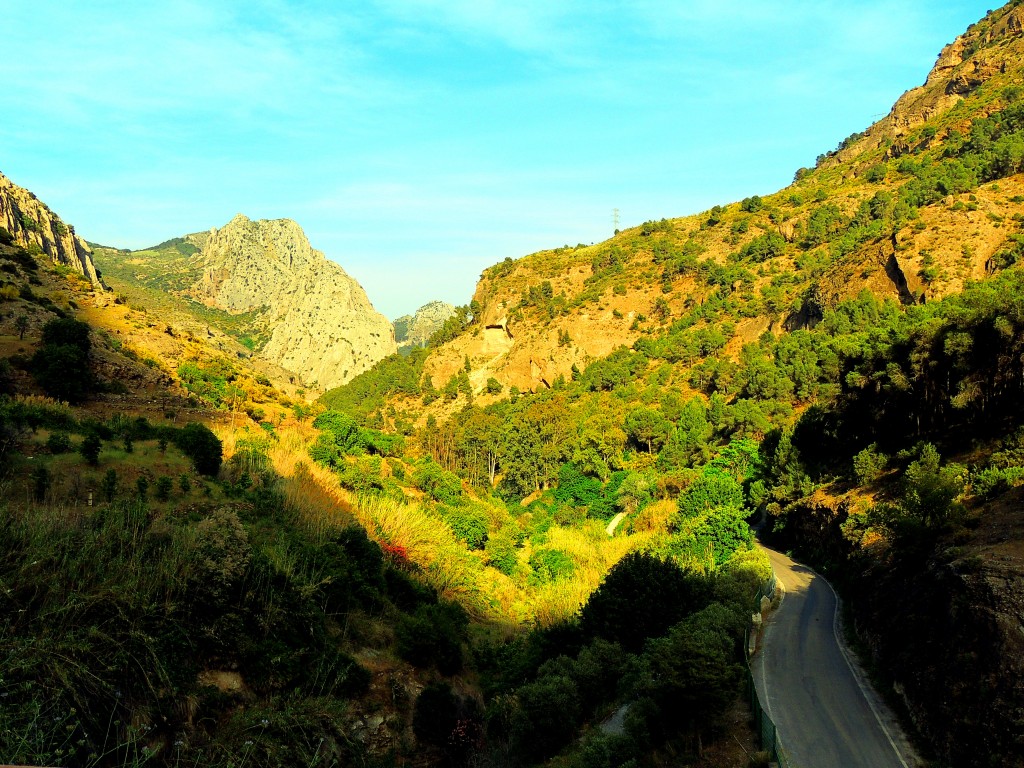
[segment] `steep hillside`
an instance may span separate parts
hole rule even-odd
[[[761,517],[767,534],[802,553],[841,582],[868,657],[916,727],[924,753],[949,765],[1024,765],[1021,651],[1022,535],[1015,516],[1024,483],[1024,87],[1024,34],[1015,2],[989,16],[944,53],[926,85],[903,99],[886,122],[850,139],[783,190],[680,219],[647,222],[596,246],[565,246],[487,269],[472,301],[446,319],[424,348],[387,356],[309,409],[280,391],[250,349],[318,373],[310,333],[329,339],[335,303],[361,307],[365,297],[335,271],[319,289],[323,260],[293,222],[235,219],[223,228],[137,252],[101,251],[131,296],[127,301],[6,235],[0,243],[0,338],[7,351],[0,373],[0,451],[6,509],[0,524],[0,648],[0,755],[15,762],[55,765],[535,765],[551,760],[562,767],[765,764],[746,737],[741,646],[757,589],[769,575],[747,522]],[[624,711],[621,733],[600,725]]]
[[[706,575],[689,574],[675,562],[632,551],[652,535],[609,537],[601,523],[575,515],[533,523],[514,505],[471,492],[450,474],[403,457],[403,439],[360,428],[336,412],[323,413],[311,427],[299,423],[308,410],[275,390],[237,340],[165,311],[181,304],[135,305],[23,246],[4,230],[0,237],[0,485],[4,488],[0,535],[0,667],[0,756],[18,764],[100,768],[151,766],[462,765],[472,762],[534,764],[574,745],[581,728],[591,732],[572,765],[590,768],[593,750],[613,750],[626,761],[663,747],[688,764],[744,767],[755,744],[737,695],[742,671],[734,656],[751,595],[765,576],[763,561],[749,549],[749,531],[717,554],[722,568]],[[649,702],[637,727],[656,736],[605,735],[593,727],[621,706],[622,697]],[[562,627],[560,638],[533,625],[556,623],[579,611],[610,568],[623,559],[578,628]],[[190,255],[187,240],[162,245],[131,266],[149,275],[148,266]],[[703,706],[684,723],[654,701],[696,697]],[[517,553],[529,528],[535,535],[529,577]],[[668,664],[680,680],[667,686],[661,675],[625,673]],[[632,599],[638,585],[672,597],[655,602]],[[461,327],[468,310],[462,307],[440,331]],[[189,267],[172,264],[157,280],[170,280]],[[502,714],[485,720],[484,691],[491,711],[501,701]],[[387,358],[401,366],[426,353]],[[502,528],[487,541],[487,520]]]
[[[819,158],[819,168],[798,170],[793,185],[772,195],[751,198],[685,218],[647,222],[594,246],[564,246],[486,269],[473,298],[480,310],[478,321],[459,338],[432,355],[425,368],[437,383],[446,381],[471,359],[470,379],[479,394],[490,377],[522,391],[536,391],[622,345],[631,346],[639,337],[660,335],[669,326],[692,317],[694,309],[719,296],[733,305],[734,351],[763,333],[813,326],[830,309],[863,290],[906,304],[928,301],[959,291],[967,281],[981,279],[1008,264],[1007,253],[1014,253],[1024,207],[1024,186],[1017,152],[1006,143],[993,150],[1001,128],[981,125],[990,115],[1016,137],[1018,129],[1009,115],[1017,108],[1024,76],[1023,10],[1012,3],[977,24],[942,52],[925,85],[908,92],[883,120]],[[975,142],[977,131],[989,134]]]
[[[97,259],[115,288],[150,305],[170,304],[176,312],[234,336],[258,356],[292,373],[305,387],[326,388],[344,383],[396,349],[390,323],[374,310],[362,288],[343,269],[312,248],[298,224],[290,220],[252,221],[240,214],[224,227],[171,240],[144,251],[129,252],[97,247]]]
[[[466,626],[463,610],[417,582],[354,522],[352,501],[306,459],[307,428],[299,423],[307,409],[270,386],[266,364],[250,359],[235,339],[140,304],[132,306],[63,264],[56,264],[3,229],[0,237],[0,562],[0,634],[0,757],[16,764],[117,768],[130,765],[201,766],[385,765],[398,753],[422,766],[442,763],[446,748],[413,733],[417,696],[438,674],[430,638],[422,642],[421,617],[425,616],[445,654],[444,675],[463,690],[458,700],[475,713],[474,684],[460,681]],[[396,649],[395,635],[416,638],[416,653]]]
[[[65,266],[84,276],[95,285],[100,285],[99,276],[91,257],[91,252],[85,241],[76,235],[74,228],[66,224],[32,193],[14,184],[4,175],[0,173],[0,226],[13,235],[15,242],[30,251],[46,255],[53,263]]]

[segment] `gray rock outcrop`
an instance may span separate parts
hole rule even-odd
[[[362,287],[339,266],[312,247],[298,223],[288,219],[252,221],[240,213],[221,229],[211,230],[196,257],[203,263],[203,276],[192,292],[194,297],[212,306],[234,313],[255,312],[271,337],[258,354],[297,375],[305,384],[325,389],[341,385],[397,350],[391,323],[374,309]]]
[[[12,234],[16,243],[29,250],[37,248],[54,263],[66,266],[89,279],[96,286],[101,285],[98,273],[92,259],[91,252],[85,241],[76,234],[73,227],[65,223],[31,192],[16,185],[0,172],[0,225]]]

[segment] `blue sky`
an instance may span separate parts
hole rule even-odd
[[[238,211],[254,218],[293,218],[301,224],[313,243],[360,281],[379,310],[393,318],[434,299],[467,304],[481,270],[498,261],[557,245],[598,242],[612,235],[612,210],[620,209],[622,227],[693,212],[788,185],[795,170],[885,114],[902,92],[923,82],[941,48],[993,5],[972,0],[758,0],[594,1],[522,0],[308,0],[113,2],[109,0],[39,0],[6,8],[0,63],[0,172],[33,191],[89,240],[133,249],[226,223]]]

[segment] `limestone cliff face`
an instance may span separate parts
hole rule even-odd
[[[76,235],[73,227],[67,225],[31,192],[14,184],[4,175],[0,173],[0,226],[8,230],[14,237],[16,243],[26,248],[37,247],[55,263],[64,265],[87,277],[95,286],[101,284],[88,247],[83,239]]]
[[[253,221],[240,214],[221,229],[211,230],[197,255],[203,266],[203,276],[192,292],[195,297],[212,306],[235,313],[257,312],[271,337],[259,355],[298,375],[305,384],[326,388],[341,385],[397,349],[391,323],[374,309],[362,287],[335,263],[327,260],[321,252],[313,249],[298,223],[287,219]]]
[[[405,315],[396,319],[394,323],[396,340],[400,348],[422,346],[429,340],[430,336],[442,327],[446,321],[455,314],[455,308],[451,305],[441,301],[433,301],[419,308],[414,315]]]

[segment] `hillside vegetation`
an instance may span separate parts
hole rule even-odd
[[[686,218],[648,222],[595,246],[564,246],[486,269],[472,302],[433,339],[425,355],[389,361],[321,399],[358,430],[403,437],[398,485],[406,497],[418,495],[469,549],[482,540],[484,563],[538,582],[552,567],[538,558],[538,524],[585,530],[623,512],[615,530],[631,547],[709,574],[726,565],[731,547],[743,545],[744,516],[764,518],[767,534],[828,568],[856,594],[878,590],[872,598],[852,599],[874,661],[935,756],[961,765],[983,754],[995,764],[1021,764],[1019,668],[1012,596],[1023,575],[987,543],[1022,534],[998,512],[1024,478],[1017,431],[1021,425],[1021,243],[1024,236],[1024,36],[1017,2],[989,15],[944,51],[927,83],[901,99],[887,118],[796,173],[793,186]],[[916,632],[890,630],[902,591],[926,576],[949,589],[960,607],[954,620],[930,596],[912,615],[961,635],[960,622],[971,623],[978,659],[965,671]],[[471,527],[461,509],[498,498],[526,535],[509,533],[507,518],[489,513]],[[363,459],[334,458],[341,479]],[[983,589],[988,578],[1007,585]]]
[[[843,588],[867,659],[937,765],[1022,765],[1021,620],[1024,350],[1024,23],[1016,1],[990,14],[944,51],[927,83],[901,99],[889,116],[797,173],[791,187],[679,219],[646,222],[597,245],[558,248],[488,268],[472,300],[439,323],[424,346],[389,356],[311,405],[289,375],[249,354],[264,343],[241,316],[197,306],[186,295],[197,279],[189,237],[130,254],[96,247],[111,292],[0,233],[0,456],[4,470],[0,549],[0,760],[74,766],[550,765],[567,767],[761,765],[742,701],[744,639],[757,589],[771,574],[748,523],[827,570]]]

